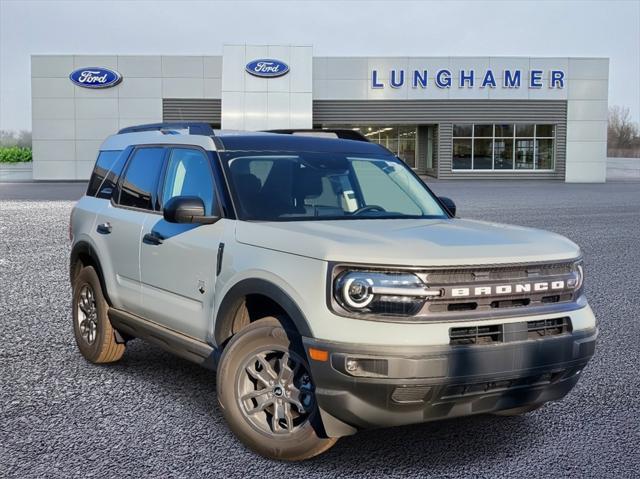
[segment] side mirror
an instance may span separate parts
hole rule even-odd
[[[454,202],[454,201],[447,197],[439,197],[440,202],[444,205],[451,215],[454,216],[456,215],[456,206]]]
[[[164,206],[163,216],[166,221],[172,223],[187,223],[212,224],[219,220],[220,216],[206,216],[204,203],[201,198],[194,196],[178,196],[170,199]]]

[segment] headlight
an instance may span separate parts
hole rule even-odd
[[[442,296],[442,289],[430,289],[415,274],[404,272],[389,272],[355,271],[344,271],[337,276],[334,282],[334,297],[341,306],[352,312],[388,315],[415,315],[421,308],[426,300],[432,297]]]
[[[584,277],[583,264],[581,260],[574,263],[572,267],[572,271],[575,276],[567,281],[567,286],[577,291],[583,286]]]

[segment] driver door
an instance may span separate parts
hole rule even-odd
[[[216,274],[217,252],[225,222],[224,220],[209,225],[168,223],[160,215],[148,215],[143,226],[140,258],[142,307],[145,317],[161,325],[205,342],[213,307]],[[176,196],[198,196],[203,200],[207,216],[214,214],[218,208],[211,162],[206,152],[196,147],[172,147],[169,153],[160,193],[161,205]]]

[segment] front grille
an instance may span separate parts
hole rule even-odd
[[[557,318],[534,321],[527,322],[528,339],[537,339],[544,337],[559,335],[571,332],[571,327],[570,320],[567,316],[562,318]]]
[[[455,345],[472,345],[489,344],[503,341],[502,329],[502,325],[497,325],[493,326],[467,327],[450,328],[450,344]]]
[[[538,310],[542,312],[560,308],[564,304],[574,302],[580,293],[566,286],[568,281],[575,278],[573,262],[566,263],[534,265],[513,265],[501,267],[471,267],[419,272],[415,273],[432,289],[441,289],[442,296],[429,298],[417,316],[426,318],[431,317],[456,318],[468,315],[467,319],[488,314],[506,314],[515,309],[530,310],[532,315]],[[551,284],[561,284],[565,286],[554,289]],[[543,288],[535,289],[542,284]]]
[[[449,333],[450,341],[450,345],[462,346],[463,345],[487,345],[506,342],[532,340],[555,336],[570,333],[572,329],[569,317],[555,318],[517,323],[512,323],[497,325],[473,326],[450,328]]]
[[[426,272],[421,276],[430,283],[446,285],[454,285],[484,281],[498,281],[527,279],[533,277],[560,276],[571,272],[573,263],[567,261],[566,263],[531,265],[524,264],[490,267],[471,267],[451,269],[446,269]]]
[[[503,390],[520,388],[545,385],[553,382],[563,374],[563,372],[546,373],[520,378],[506,380],[482,382],[473,384],[457,385],[448,386],[442,394],[441,399],[449,399],[486,393]]]
[[[371,302],[367,307],[358,309],[346,307],[335,292],[331,297],[331,306],[338,314],[351,317],[417,322],[426,321],[463,321],[504,318],[516,315],[524,316],[565,314],[581,307],[579,301],[582,294],[582,273],[578,260],[546,264],[516,264],[489,266],[470,266],[433,268],[405,267],[374,267],[368,268],[361,265],[337,264],[332,267],[331,284],[333,288],[343,272],[352,271],[387,276],[385,282],[390,283],[389,292],[396,288],[402,291],[400,297],[393,296],[388,292],[375,293]],[[416,296],[402,286],[404,280],[395,278],[401,275],[415,275],[423,284],[412,278],[406,284],[416,288]]]
[[[395,388],[391,396],[392,400],[395,402],[403,404],[410,403],[423,402],[431,391],[432,387],[425,385],[420,385],[416,386],[402,386]]]

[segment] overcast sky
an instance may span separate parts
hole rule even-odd
[[[31,129],[30,85],[30,54],[222,54],[222,43],[287,44],[312,44],[316,56],[591,56],[610,57],[609,104],[630,106],[634,120],[640,119],[640,0],[554,2],[550,1],[458,2],[399,1],[251,2],[175,1],[54,1],[0,0],[0,129]]]

